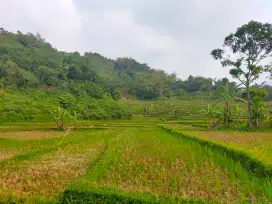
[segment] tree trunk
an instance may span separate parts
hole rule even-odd
[[[230,122],[230,106],[227,100],[226,102],[226,116],[225,121],[229,126]]]
[[[259,128],[259,118],[257,116],[256,121],[256,128]]]
[[[251,99],[249,89],[249,83],[247,83],[246,86],[247,95],[248,107],[247,106],[248,110],[248,127],[251,128],[252,128],[252,124],[251,111]]]

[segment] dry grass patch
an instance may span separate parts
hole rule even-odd
[[[189,132],[184,132],[189,134],[193,133],[195,135],[203,138],[210,139],[217,141],[221,141],[225,143],[230,143],[242,145],[247,145],[251,144],[256,145],[266,143],[272,143],[272,133],[270,132],[227,132],[207,131],[196,131],[192,132],[187,131]]]
[[[9,158],[13,156],[13,153],[10,151],[2,151],[4,152],[0,152],[0,162],[2,159],[6,159]]]
[[[257,158],[264,161],[268,163],[272,163],[272,133],[270,132],[227,132],[207,131],[183,131],[184,134],[196,136],[201,138],[210,140],[215,141],[219,143],[233,146],[237,148],[245,150],[250,153]]]
[[[63,136],[64,133],[63,132],[47,131],[19,131],[17,132],[8,132],[0,133],[0,138],[5,138],[21,140],[35,140],[47,138],[51,138]]]
[[[60,191],[74,179],[84,174],[90,164],[99,154],[103,150],[104,146],[101,142],[93,145],[83,145],[77,144],[68,146],[64,149],[51,153],[50,153],[32,161],[22,161],[19,165],[13,166],[10,164],[1,169],[0,170],[0,195],[6,195],[10,192],[17,197],[26,196],[24,197],[39,196],[40,198],[47,199],[56,198]]]
[[[47,147],[51,147],[56,145],[58,141],[56,141],[61,139],[62,138],[58,136],[62,136],[66,133],[61,132],[47,131],[49,132],[43,131],[23,131],[19,132],[10,132],[0,133],[0,161],[4,159],[6,159],[10,158],[15,155],[20,154],[27,152],[39,151],[40,150]],[[75,134],[73,133],[69,133],[69,137]]]
[[[190,167],[182,157],[176,158],[176,160],[172,162],[157,158],[139,156],[136,152],[131,155],[126,152],[122,156],[120,164],[116,167],[110,170],[101,183],[106,186],[110,186],[124,190],[130,190],[142,192],[151,192],[160,195],[171,196],[181,196],[184,198],[192,199],[219,200],[220,197],[223,202],[237,201],[244,196],[239,190],[239,186],[231,183],[228,174],[218,167],[209,165],[207,162],[202,164],[194,161]]]
[[[191,199],[209,200],[211,201],[228,203],[239,202],[243,200],[253,200],[257,199],[252,189],[247,188],[243,185],[243,181],[237,178],[232,174],[224,169],[198,145],[182,143],[176,138],[172,137],[167,132],[155,131],[137,131],[133,134],[127,134],[122,140],[123,149],[120,155],[120,159],[117,161],[113,158],[108,171],[101,177],[92,184],[105,187],[111,187],[115,189],[138,191],[139,192],[151,192],[156,195],[169,196],[176,196]],[[265,197],[262,189],[257,198]]]

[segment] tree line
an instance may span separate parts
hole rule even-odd
[[[70,92],[77,95],[81,92],[87,92],[87,94],[95,98],[100,98],[103,92],[108,93],[112,98],[117,100],[123,97],[127,98],[129,97],[146,100],[151,100],[159,98],[167,98],[174,97],[190,99],[193,98],[209,98],[216,97],[216,91],[218,88],[213,79],[199,76],[190,76],[185,80],[181,80],[174,74],[169,74],[163,71],[150,68],[147,64],[138,62],[131,58],[120,58],[113,60],[104,57],[99,54],[87,52],[82,55],[77,52],[70,53],[59,51],[43,39],[40,34],[35,34],[29,33],[25,34],[19,31],[16,33],[8,32],[2,28],[0,31],[0,86],[3,88],[13,87],[20,88],[38,88],[42,87],[50,89],[57,89]],[[233,86],[237,86],[235,82],[229,82],[227,77],[215,81],[223,85],[229,83]],[[264,87],[271,93],[271,86]],[[272,97],[268,96],[265,100],[270,100]]]
[[[249,109],[253,106],[254,101],[260,94],[253,94],[251,89],[260,90],[266,90],[266,94],[262,94],[262,100],[272,100],[272,86],[254,84],[262,72],[272,73],[270,67],[259,64],[271,53],[271,25],[252,21],[248,24],[238,28],[236,32],[226,37],[224,43],[224,49],[215,49],[211,53],[216,60],[220,60],[223,66],[231,66],[230,75],[242,84],[231,81],[227,78],[217,79],[207,78],[200,76],[190,76],[182,81],[175,73],[169,74],[161,70],[152,69],[145,63],[140,63],[133,59],[125,57],[114,60],[104,57],[97,53],[87,52],[83,54],[76,52],[64,52],[56,49],[39,34],[25,33],[20,32],[14,33],[7,31],[3,28],[0,29],[0,84],[2,100],[1,107],[3,112],[24,112],[22,115],[28,115],[16,105],[9,108],[6,102],[21,95],[22,97],[29,96],[30,103],[36,100],[40,100],[45,95],[58,105],[71,109],[71,113],[75,109],[83,113],[82,118],[127,118],[132,114],[127,112],[128,108],[115,101],[124,98],[131,98],[143,100],[165,99],[169,98],[193,100],[204,99],[217,99],[222,86],[232,89],[241,86],[245,89],[236,93],[240,97],[247,99]],[[108,107],[109,102],[113,106],[118,106],[116,113],[107,113],[112,109]],[[231,52],[236,58],[229,58]],[[7,117],[14,114],[6,114]]]

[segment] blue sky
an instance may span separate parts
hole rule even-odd
[[[222,67],[218,61],[214,61],[210,55],[210,51],[221,46],[226,35],[235,31],[237,27],[251,20],[255,20],[272,23],[272,0],[266,0],[169,0],[165,1],[159,0],[47,0],[0,0],[0,27],[16,32],[18,30],[25,32],[39,32],[55,47],[63,51],[97,52],[107,57],[113,58],[122,57],[131,57],[141,62],[145,62],[155,69],[162,69],[169,73],[174,72],[181,78],[185,78],[190,75],[199,75],[207,77],[219,77],[228,76],[228,70]]]

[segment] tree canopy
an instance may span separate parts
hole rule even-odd
[[[167,98],[188,99],[218,99],[217,93],[220,88],[217,83],[223,86],[229,84],[230,88],[238,85],[234,82],[230,82],[227,78],[218,79],[214,83],[214,79],[200,76],[189,76],[186,80],[179,79],[175,73],[170,74],[160,70],[153,69],[145,63],[138,62],[134,59],[128,57],[118,58],[115,60],[104,57],[97,53],[87,52],[83,54],[76,52],[65,52],[57,50],[38,33],[37,34],[17,32],[13,33],[0,28],[0,78],[1,98],[3,103],[0,104],[0,109],[8,114],[2,114],[3,120],[12,120],[17,116],[22,118],[26,117],[31,118],[35,111],[39,112],[39,118],[42,114],[40,111],[48,112],[48,108],[52,105],[56,106],[60,105],[64,108],[70,109],[72,114],[74,110],[85,113],[80,115],[83,118],[102,118],[129,117],[129,110],[121,104],[114,101],[124,98],[132,98],[142,100],[150,100]],[[255,74],[253,78],[259,75],[259,64],[253,64],[255,65],[250,72]],[[231,38],[236,39],[235,35],[231,35],[226,41],[228,44],[237,42]],[[258,88],[263,88],[267,89],[268,93],[272,93],[270,86],[266,85]],[[23,110],[19,105],[22,101],[31,108],[24,107]],[[262,45],[265,52],[261,52],[268,54],[269,46]],[[36,100],[43,100],[46,94],[48,101],[35,103]],[[271,94],[263,98],[266,100],[272,100]],[[111,112],[113,106],[120,112]],[[265,43],[259,35],[258,41]],[[215,57],[220,58],[217,50]],[[222,57],[224,53],[220,51]],[[257,50],[261,51],[259,46]],[[19,112],[24,114],[20,116]],[[25,112],[29,110],[29,114]]]
[[[261,74],[267,70],[267,66],[262,64],[263,60],[267,58],[271,54],[272,50],[272,25],[268,23],[263,23],[255,21],[250,21],[250,22],[238,28],[235,33],[232,33],[225,37],[224,43],[223,45],[224,49],[215,49],[211,51],[211,55],[213,56],[215,60],[220,60],[223,67],[231,67],[229,72],[231,76],[240,81],[242,85],[244,85],[247,94],[248,112],[248,123],[250,127],[252,126],[251,115],[251,103],[250,86],[259,78]]]
[[[83,92],[90,93],[90,87],[94,84],[99,87],[100,92],[102,91],[115,99],[126,98],[134,98],[148,100],[173,96],[182,98],[195,97],[212,97],[216,87],[212,78],[207,78],[199,76],[190,76],[184,80],[179,79],[175,74],[169,74],[161,70],[152,69],[145,63],[140,63],[131,58],[119,58],[114,60],[104,57],[97,53],[87,52],[83,54],[76,52],[71,53],[59,51],[38,34],[29,33],[25,34],[19,31],[16,33],[9,32],[2,28],[0,32],[0,87],[5,88],[13,87],[20,88],[37,88],[46,87],[53,90],[59,90],[76,93]],[[96,94],[92,94],[92,97],[100,97]],[[81,90],[75,91],[76,87]],[[222,79],[224,84],[226,79]]]

